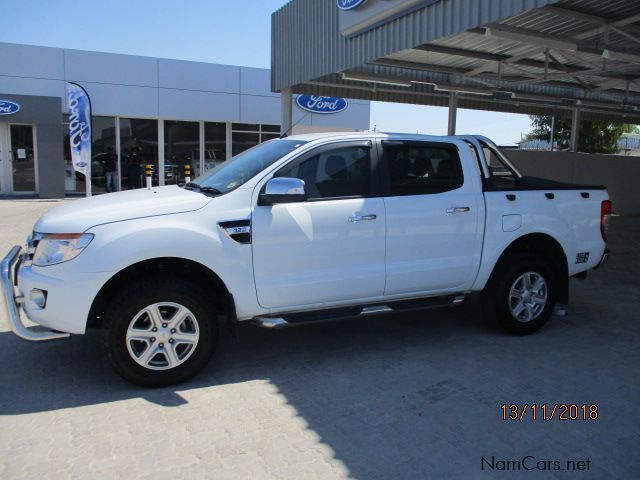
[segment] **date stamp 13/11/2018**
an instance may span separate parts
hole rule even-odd
[[[599,419],[600,412],[598,404],[589,404],[559,403],[551,404],[544,403],[538,404],[535,403],[531,404],[525,403],[523,404],[502,404],[500,407],[501,419],[504,421],[522,421],[526,420],[541,421],[595,421]]]

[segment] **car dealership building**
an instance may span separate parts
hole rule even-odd
[[[280,136],[282,115],[280,94],[271,92],[271,73],[265,69],[34,46],[0,43],[0,194],[36,194],[43,198],[56,198],[85,191],[84,177],[73,170],[69,148],[66,81],[75,82],[88,91],[92,106],[92,190],[97,193],[105,191],[105,170],[110,155],[117,154],[117,183],[119,190],[141,186],[144,165],[153,164],[155,185],[175,184],[184,181],[186,164],[190,166],[192,178],[221,162],[259,143]],[[368,101],[336,99],[321,103],[306,111],[296,104],[294,96],[293,118],[294,132],[341,130],[363,130],[369,128],[370,106]]]

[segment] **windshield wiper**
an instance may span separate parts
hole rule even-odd
[[[184,188],[190,190],[197,190],[205,194],[209,194],[220,195],[224,193],[213,187],[202,186],[198,184],[193,182],[189,182],[184,185]]]
[[[200,191],[204,193],[209,193],[218,195],[222,195],[224,193],[223,192],[213,187],[199,187]]]

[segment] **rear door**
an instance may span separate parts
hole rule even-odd
[[[369,141],[336,143],[318,148],[282,168],[274,176],[299,178],[303,180],[309,201],[269,206],[255,206],[252,219],[254,273],[259,303],[264,307],[273,308],[327,304],[383,295],[385,278],[385,214],[383,201],[380,197],[378,178],[374,168],[376,152]]]
[[[443,293],[467,290],[471,287],[479,266],[482,243],[482,228],[481,223],[484,213],[480,175],[477,164],[471,159],[469,150],[464,152],[466,161],[462,163],[457,143],[410,141],[381,141],[383,190],[387,219],[386,254],[386,295]]]

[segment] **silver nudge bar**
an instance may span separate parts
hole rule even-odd
[[[4,299],[5,309],[8,323],[13,333],[24,340],[33,341],[42,341],[66,338],[70,336],[68,333],[38,330],[27,327],[23,324],[20,315],[18,303],[19,299],[16,298],[14,286],[14,269],[20,255],[21,247],[15,245],[1,262],[0,282],[2,287],[2,295]]]

